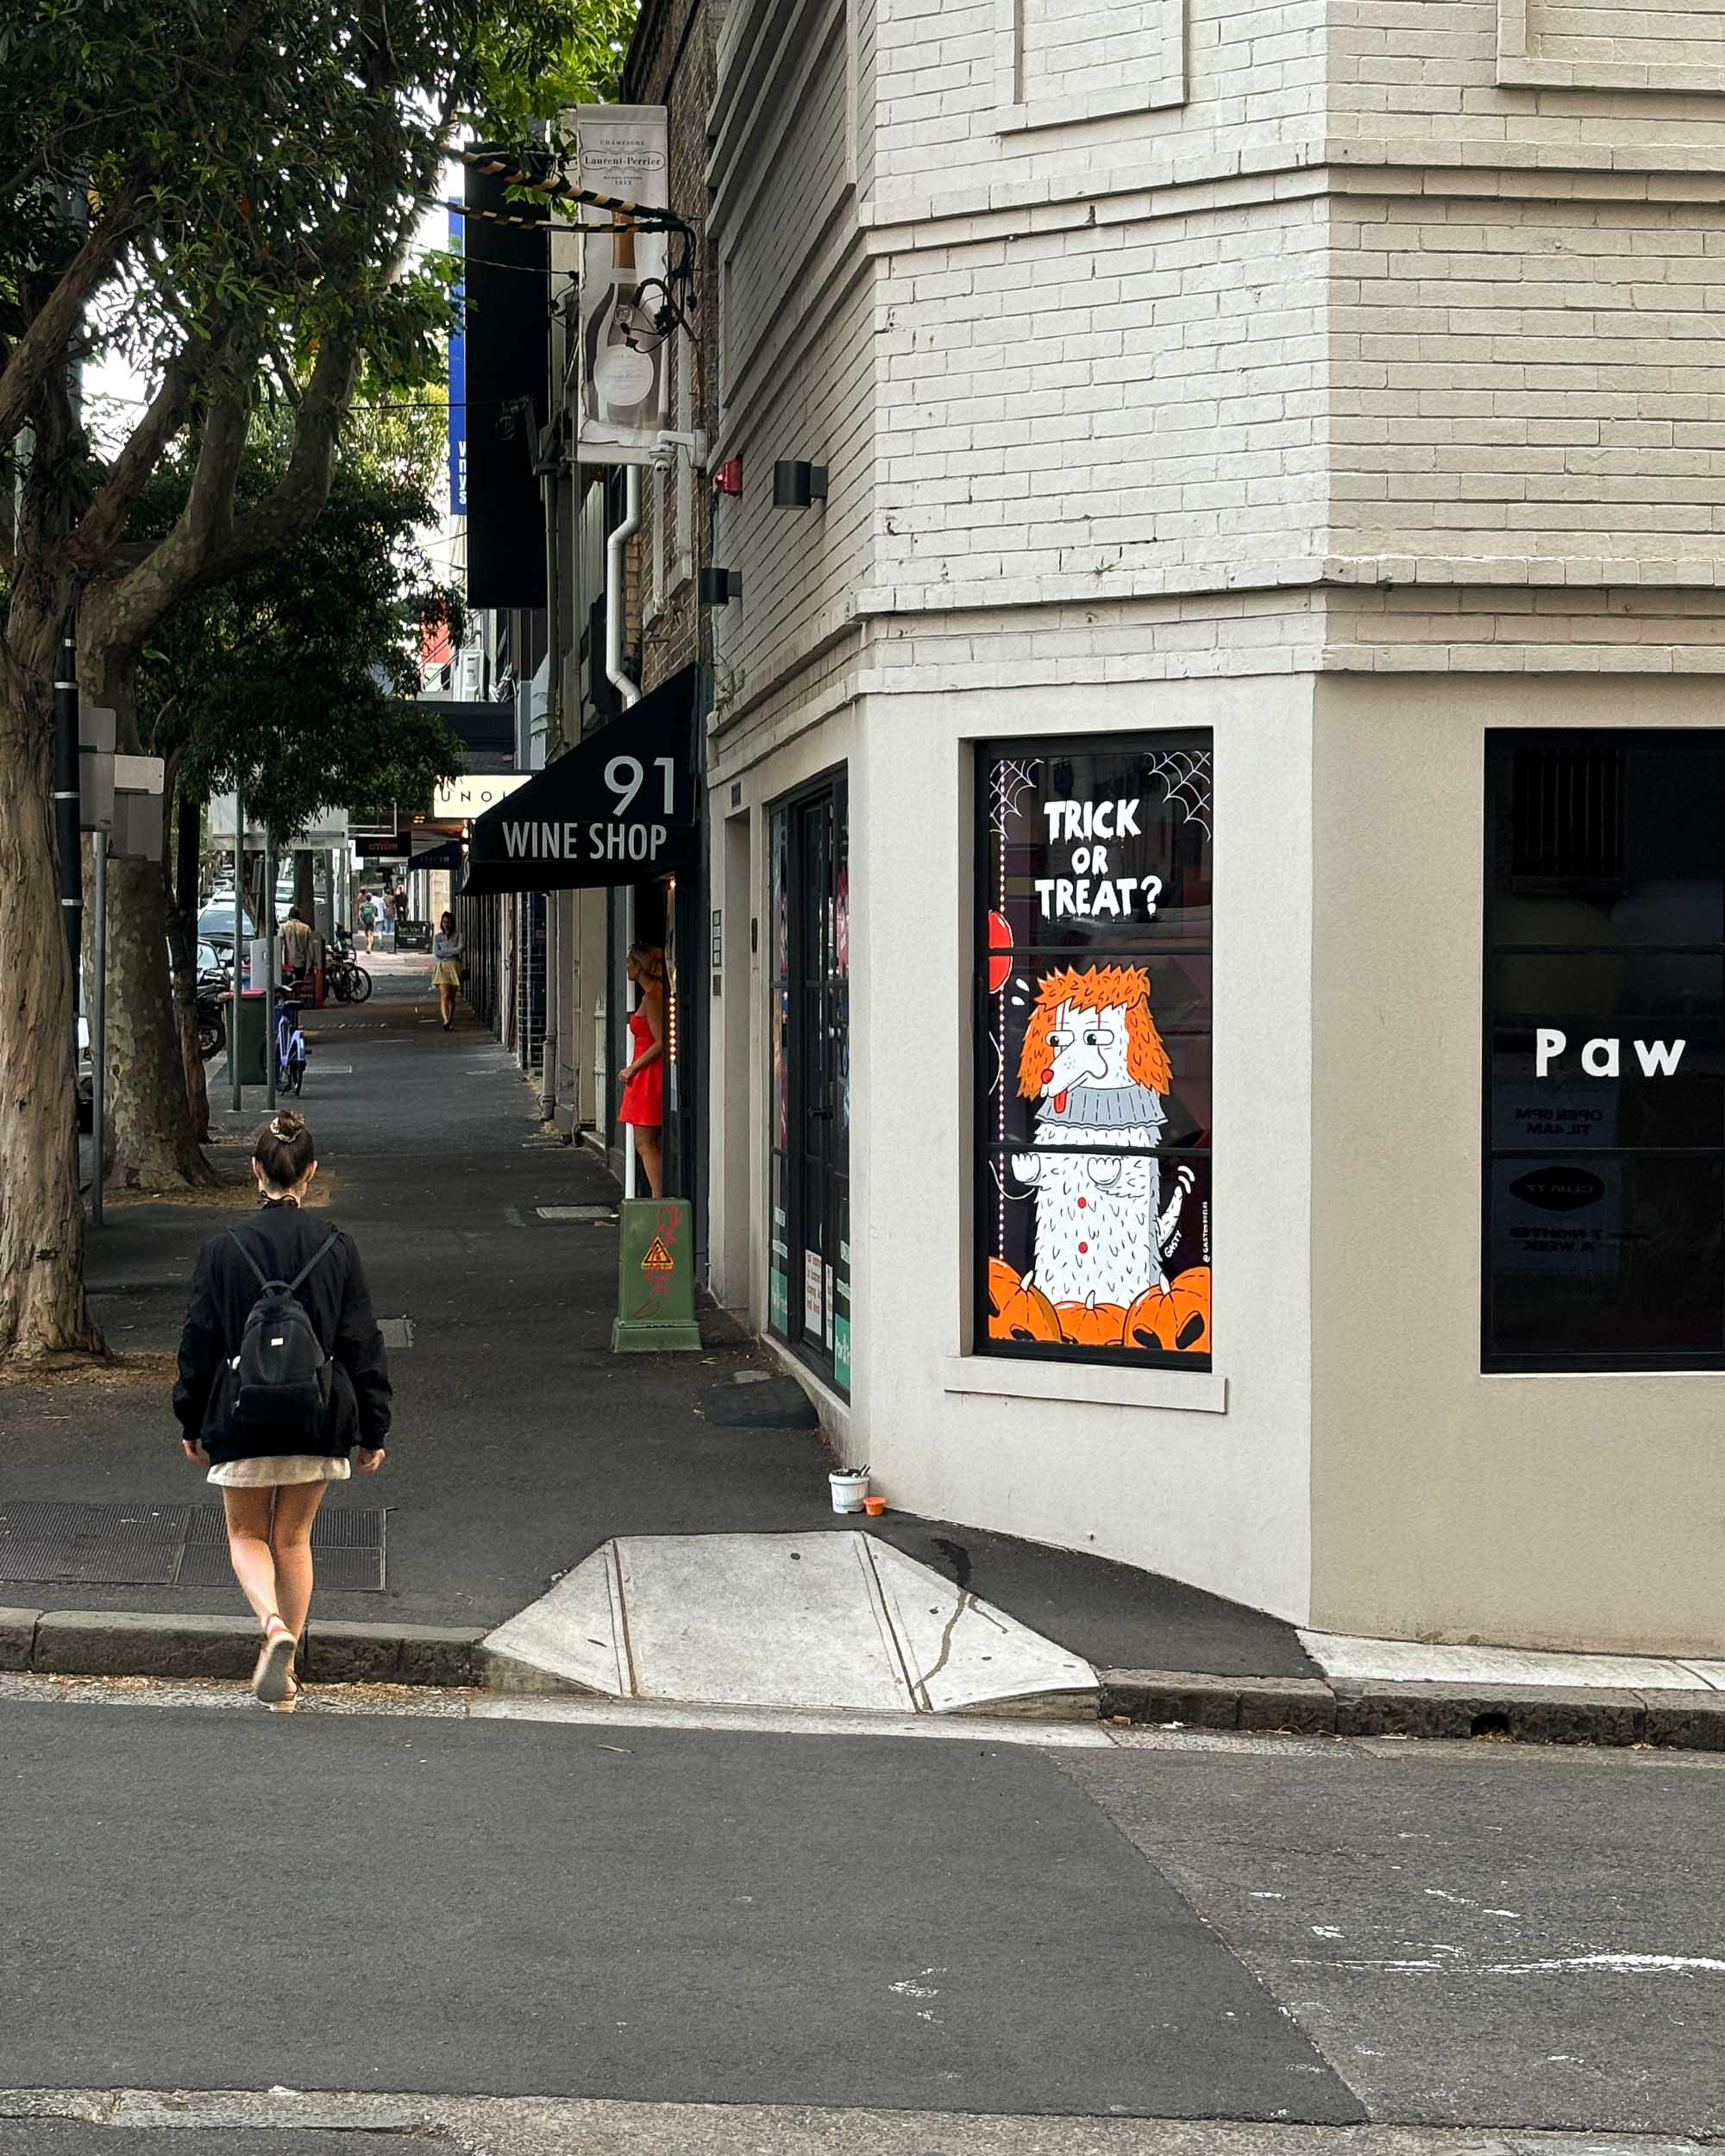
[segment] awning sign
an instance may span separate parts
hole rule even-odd
[[[605,887],[664,875],[694,865],[699,860],[699,838],[693,743],[693,668],[689,668],[558,759],[472,825],[466,893]]]

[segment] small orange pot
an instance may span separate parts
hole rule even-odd
[[[872,1517],[881,1516],[887,1510],[887,1501],[883,1496],[871,1494],[864,1498],[864,1508],[867,1514]]]

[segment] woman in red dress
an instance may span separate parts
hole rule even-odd
[[[662,1195],[663,1098],[664,956],[660,947],[638,943],[629,949],[626,960],[627,978],[641,990],[639,1006],[628,1015],[633,1057],[619,1074],[624,1087],[618,1121],[630,1131],[651,1196]]]

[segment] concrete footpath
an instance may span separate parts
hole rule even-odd
[[[380,1591],[321,1586],[307,1651],[312,1679],[459,1685],[488,1675],[480,1644],[597,1554],[662,1537],[786,1537],[862,1532],[1095,1673],[1088,1711],[1213,1729],[1496,1736],[1725,1748],[1725,1667],[1528,1658],[1485,1670],[1469,1650],[1402,1650],[1426,1660],[1373,1663],[1371,1642],[1330,1643],[1211,1595],[1101,1559],[893,1510],[867,1525],[831,1514],[825,1478],[831,1462],[799,1389],[719,1312],[706,1313],[700,1357],[613,1357],[608,1345],[616,1282],[615,1188],[594,1156],[540,1134],[533,1094],[511,1059],[465,1013],[447,1036],[436,1022],[423,958],[380,956],[370,1003],[316,1013],[303,1108],[320,1144],[319,1204],[358,1240],[391,1344],[398,1412],[385,1473],[331,1491],[329,1517],[386,1507],[386,1583]],[[102,1505],[150,1514],[214,1500],[180,1452],[166,1398],[191,1259],[202,1238],[250,1210],[246,1156],[263,1104],[254,1093],[242,1116],[220,1112],[213,1150],[225,1187],[186,1203],[110,1197],[106,1225],[89,1238],[92,1306],[123,1363],[115,1370],[0,1385],[0,1503]],[[230,1582],[205,1569],[203,1584],[102,1583],[61,1570],[47,1581],[1,1578],[0,1668],[82,1673],[229,1677],[248,1669],[255,1640]]]

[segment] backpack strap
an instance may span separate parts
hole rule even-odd
[[[229,1230],[229,1238],[239,1250],[257,1281],[260,1289],[267,1291],[272,1284],[270,1281],[244,1244],[240,1239],[235,1230]]]
[[[341,1232],[335,1229],[288,1284],[291,1292],[298,1289],[318,1263],[341,1241]]]

